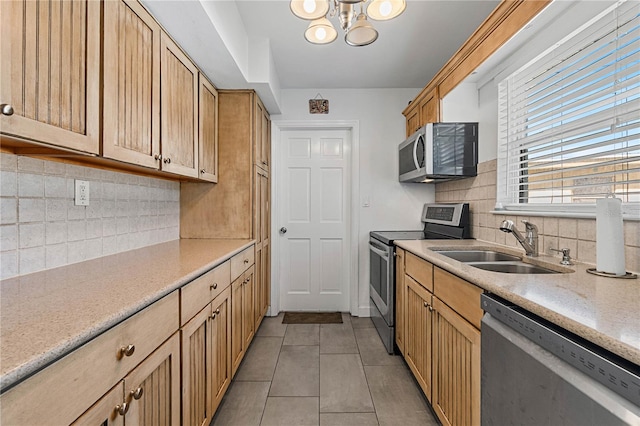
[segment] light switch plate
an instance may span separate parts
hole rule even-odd
[[[75,206],[88,206],[90,199],[90,192],[89,181],[75,180]]]

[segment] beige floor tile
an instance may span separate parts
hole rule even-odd
[[[269,382],[238,382],[234,381],[227,392],[212,422],[212,425],[229,426],[259,426],[261,420],[267,399],[267,395],[269,390]]]
[[[351,317],[350,313],[346,312],[343,312],[342,315],[343,324],[351,324]]]
[[[272,337],[284,337],[287,328],[287,324],[282,324],[282,320],[285,312],[281,312],[280,314],[274,317],[264,317],[260,326],[256,334],[257,336]]]
[[[359,354],[321,354],[320,359],[320,412],[373,412],[374,409]]]
[[[399,356],[390,355],[388,354],[380,337],[375,328],[362,328],[358,329],[354,329],[355,336],[362,359],[363,365],[403,365],[402,358]]]
[[[340,324],[324,324],[320,325],[320,353],[325,354],[358,353],[358,349],[355,338],[354,332],[351,326],[350,322],[346,323]]]
[[[353,329],[360,328],[374,328],[374,324],[373,323],[369,317],[351,317],[351,321]]]
[[[236,375],[235,380],[240,381],[270,381],[272,379],[282,344],[283,337],[263,337],[257,336],[254,339]]]
[[[284,339],[283,345],[319,345],[319,324],[288,324]]]
[[[410,372],[406,366],[365,366],[364,368],[380,425],[438,425],[419,389],[411,377]]]
[[[320,426],[378,426],[378,421],[375,413],[320,413]]]
[[[283,346],[281,350],[269,393],[269,396],[319,396],[319,350],[318,346]]]
[[[268,397],[261,424],[263,426],[307,426],[315,426],[319,425],[319,420],[318,397]]]

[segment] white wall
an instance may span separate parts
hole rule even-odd
[[[397,145],[405,139],[405,119],[401,112],[421,89],[342,89],[338,90],[312,89],[282,90],[281,95],[282,114],[271,116],[275,127],[278,121],[313,121],[357,120],[359,124],[359,170],[360,194],[354,194],[359,200],[358,222],[352,225],[358,227],[359,265],[358,301],[359,309],[355,314],[368,315],[369,297],[369,264],[368,235],[371,230],[391,230],[422,229],[420,218],[422,206],[425,202],[433,202],[435,198],[433,185],[425,184],[399,184],[398,179]],[[319,93],[329,101],[329,114],[309,115],[308,102]],[[272,142],[275,156],[278,141],[274,139]],[[278,196],[274,187],[272,196],[275,200]],[[369,199],[370,207],[363,207],[364,202]]]

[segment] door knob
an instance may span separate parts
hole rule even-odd
[[[287,232],[287,228],[285,227],[281,227],[280,229],[280,233],[283,234],[285,234]]]

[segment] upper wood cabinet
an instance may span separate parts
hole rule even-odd
[[[137,1],[122,0],[104,1],[104,50],[103,73],[104,77],[103,126],[103,156],[146,167],[160,168],[160,65],[161,29],[157,22]]]
[[[198,69],[167,34],[161,33],[161,138],[162,170],[186,176],[194,177],[198,176]]]
[[[269,115],[259,98],[256,97],[254,119],[255,160],[253,163],[268,172],[270,163],[270,122]]]
[[[214,86],[200,73],[199,96],[199,112],[198,116],[199,132],[199,159],[198,163],[200,179],[212,182],[217,182],[218,178],[218,93]]]
[[[99,150],[100,98],[100,2],[88,0],[80,1],[21,1],[0,1],[0,21],[3,33],[0,43],[0,74],[0,104],[4,104],[0,120],[0,128],[2,134],[97,154]],[[11,107],[14,113],[9,116]]]
[[[407,108],[410,108],[405,111],[406,121],[406,133],[407,137],[412,134],[420,128],[420,110],[419,105],[420,104],[416,103]]]
[[[438,89],[436,86],[434,89],[424,95],[424,96],[413,101],[411,106],[404,112],[406,119],[406,126],[407,138],[421,127],[428,123],[432,123],[439,122],[441,117],[440,108],[440,99],[438,95]]]

